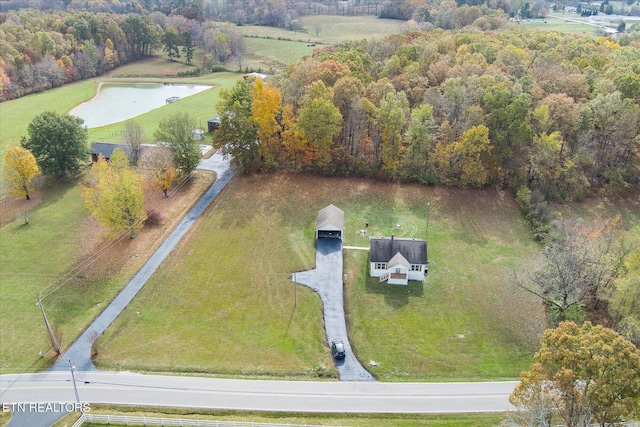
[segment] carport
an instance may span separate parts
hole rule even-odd
[[[332,204],[319,211],[316,223],[316,239],[323,238],[333,238],[342,240],[342,236],[344,225],[344,212]]]

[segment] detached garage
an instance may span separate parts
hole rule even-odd
[[[344,212],[340,209],[333,205],[330,205],[319,211],[316,224],[316,239],[323,238],[336,238],[341,240],[344,226]]]

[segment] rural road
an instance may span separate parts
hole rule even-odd
[[[80,401],[85,402],[120,405],[135,405],[263,411],[341,413],[407,413],[426,414],[430,413],[495,412],[513,409],[507,400],[517,382],[462,383],[386,383],[371,381],[328,382],[240,380],[173,376],[147,375],[119,372],[86,371],[76,373],[76,382]],[[71,372],[51,371],[39,374],[0,375],[0,399],[4,402],[75,402]]]

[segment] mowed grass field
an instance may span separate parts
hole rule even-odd
[[[515,378],[531,363],[544,324],[541,305],[508,284],[505,267],[517,267],[540,252],[509,195],[492,190],[470,191],[377,183],[366,180],[277,175],[271,176],[237,177],[219,201],[100,340],[99,367],[159,371],[190,371],[251,376],[272,375],[309,377],[337,375],[325,340],[319,296],[299,285],[294,289],[290,273],[315,267],[314,236],[317,212],[331,202],[345,211],[345,245],[368,246],[368,239],[358,233],[369,221],[368,235],[427,238],[426,222],[429,217],[429,244],[431,271],[424,284],[414,283],[407,287],[392,286],[367,279],[367,252],[345,249],[345,293],[350,339],[358,357],[365,365],[374,360],[379,366],[370,369],[380,380],[480,380]]]

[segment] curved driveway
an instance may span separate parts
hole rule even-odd
[[[344,360],[335,360],[342,381],[367,381],[374,380],[373,376],[364,368],[355,356],[348,339],[344,309],[343,286],[343,264],[342,243],[340,239],[321,238],[316,240],[316,269],[308,271],[294,273],[292,277],[293,281],[309,287],[318,293],[323,303],[325,330],[328,344],[335,338],[341,338],[345,344],[346,355]]]

